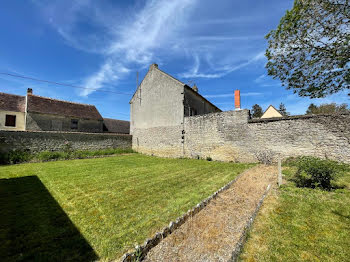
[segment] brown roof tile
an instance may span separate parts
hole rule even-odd
[[[105,118],[103,120],[104,124],[107,129],[106,131],[108,132],[124,134],[129,134],[130,132],[130,122],[128,121],[120,120]]]
[[[19,112],[25,112],[25,97],[11,94],[3,93],[0,92],[0,110],[10,111]]]
[[[80,118],[87,119],[91,119],[102,120],[102,117],[98,111],[95,106],[86,104],[75,103],[67,101],[60,100],[43,97],[29,94],[28,97],[28,106],[27,111],[30,112],[59,115]]]

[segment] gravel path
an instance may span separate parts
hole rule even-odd
[[[192,218],[189,218],[183,225],[162,241],[148,253],[144,261],[151,262],[166,261],[173,262],[197,261],[195,262],[224,261],[228,261],[231,257],[233,251],[242,233],[247,221],[254,211],[260,199],[264,193],[268,185],[276,183],[276,177],[277,171],[276,167],[260,165],[246,171],[229,189],[219,194],[217,198]]]

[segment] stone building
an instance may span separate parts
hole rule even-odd
[[[276,108],[271,105],[266,109],[266,110],[261,117],[262,118],[268,118],[283,117],[283,116]]]
[[[132,135],[135,129],[145,129],[157,127],[177,126],[183,124],[185,116],[203,115],[204,114],[216,112],[221,112],[221,110],[198,93],[198,88],[195,86],[192,88],[159,69],[157,64],[152,64],[150,67],[148,72],[134,94],[130,102],[130,116],[131,120],[130,131]]]
[[[27,89],[27,96],[21,96],[3,93],[0,93],[0,130],[27,131],[53,131],[76,132],[99,133],[105,132],[129,134],[129,122],[111,119],[104,120],[94,105],[83,104],[60,100],[34,95],[32,89]]]
[[[0,92],[0,130],[17,130],[15,131],[25,130],[25,97],[21,96],[3,93]]]
[[[96,107],[92,105],[76,103],[54,99],[33,95],[31,89],[29,89],[26,97],[27,101],[26,108],[26,130],[39,131],[61,131],[82,132],[103,133],[103,119]]]
[[[150,68],[144,79],[137,89],[130,102],[132,146],[135,151],[151,155],[166,157],[210,158],[214,160],[227,161],[252,162],[258,161],[261,155],[271,155],[273,159],[307,155],[337,160],[350,163],[350,114],[279,117],[279,111],[270,112],[273,108],[268,110],[267,118],[252,120],[248,109],[241,109],[240,94],[239,90],[235,91],[235,110],[223,112],[200,95],[196,87],[192,88],[160,70],[154,63]]]
[[[130,122],[128,121],[113,119],[108,118],[104,118],[103,121],[104,125],[103,126],[103,130],[104,132],[122,134],[129,134],[130,132]]]

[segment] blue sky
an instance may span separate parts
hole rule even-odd
[[[253,104],[258,103],[265,109],[271,104],[277,107],[281,101],[292,114],[303,114],[311,102],[316,104],[333,102],[348,103],[347,93],[339,93],[324,99],[315,99],[301,98],[280,86],[280,82],[266,75],[264,54],[267,44],[264,37],[270,30],[275,28],[287,9],[292,7],[293,0],[271,0],[267,1],[255,0],[238,1],[234,0],[175,0],[110,1],[76,0],[54,0],[10,1],[2,1],[0,12],[1,33],[0,46],[0,72],[18,74],[95,89],[112,91],[117,93],[98,92],[87,89],[77,89],[13,78],[0,75],[0,92],[4,92],[25,95],[27,87],[33,88],[34,94],[77,102],[94,104],[104,117],[129,120],[129,96],[116,93],[132,94],[136,87],[136,72],[140,73],[140,80],[144,77],[151,63],[157,63],[160,69],[189,84],[196,83],[200,93],[223,110],[232,110],[234,106],[233,93],[235,89],[241,89],[242,107],[250,109]]]

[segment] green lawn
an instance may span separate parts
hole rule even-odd
[[[244,170],[253,165],[246,164],[226,163],[184,159],[166,159],[133,154],[95,159],[71,160],[40,163],[32,163],[0,167],[0,253],[1,261],[41,260],[48,261],[77,260],[86,261],[99,259],[104,260],[117,258],[137,243],[142,243],[147,237],[151,237],[155,232],[233,179]]]
[[[272,193],[266,200],[253,226],[250,236],[240,257],[240,261],[337,261],[350,261],[350,172],[348,172],[338,179],[338,184],[346,187],[330,192],[317,189],[298,188],[291,182],[289,182],[278,190]],[[284,174],[287,180],[292,176],[295,171],[291,168],[286,168]]]

